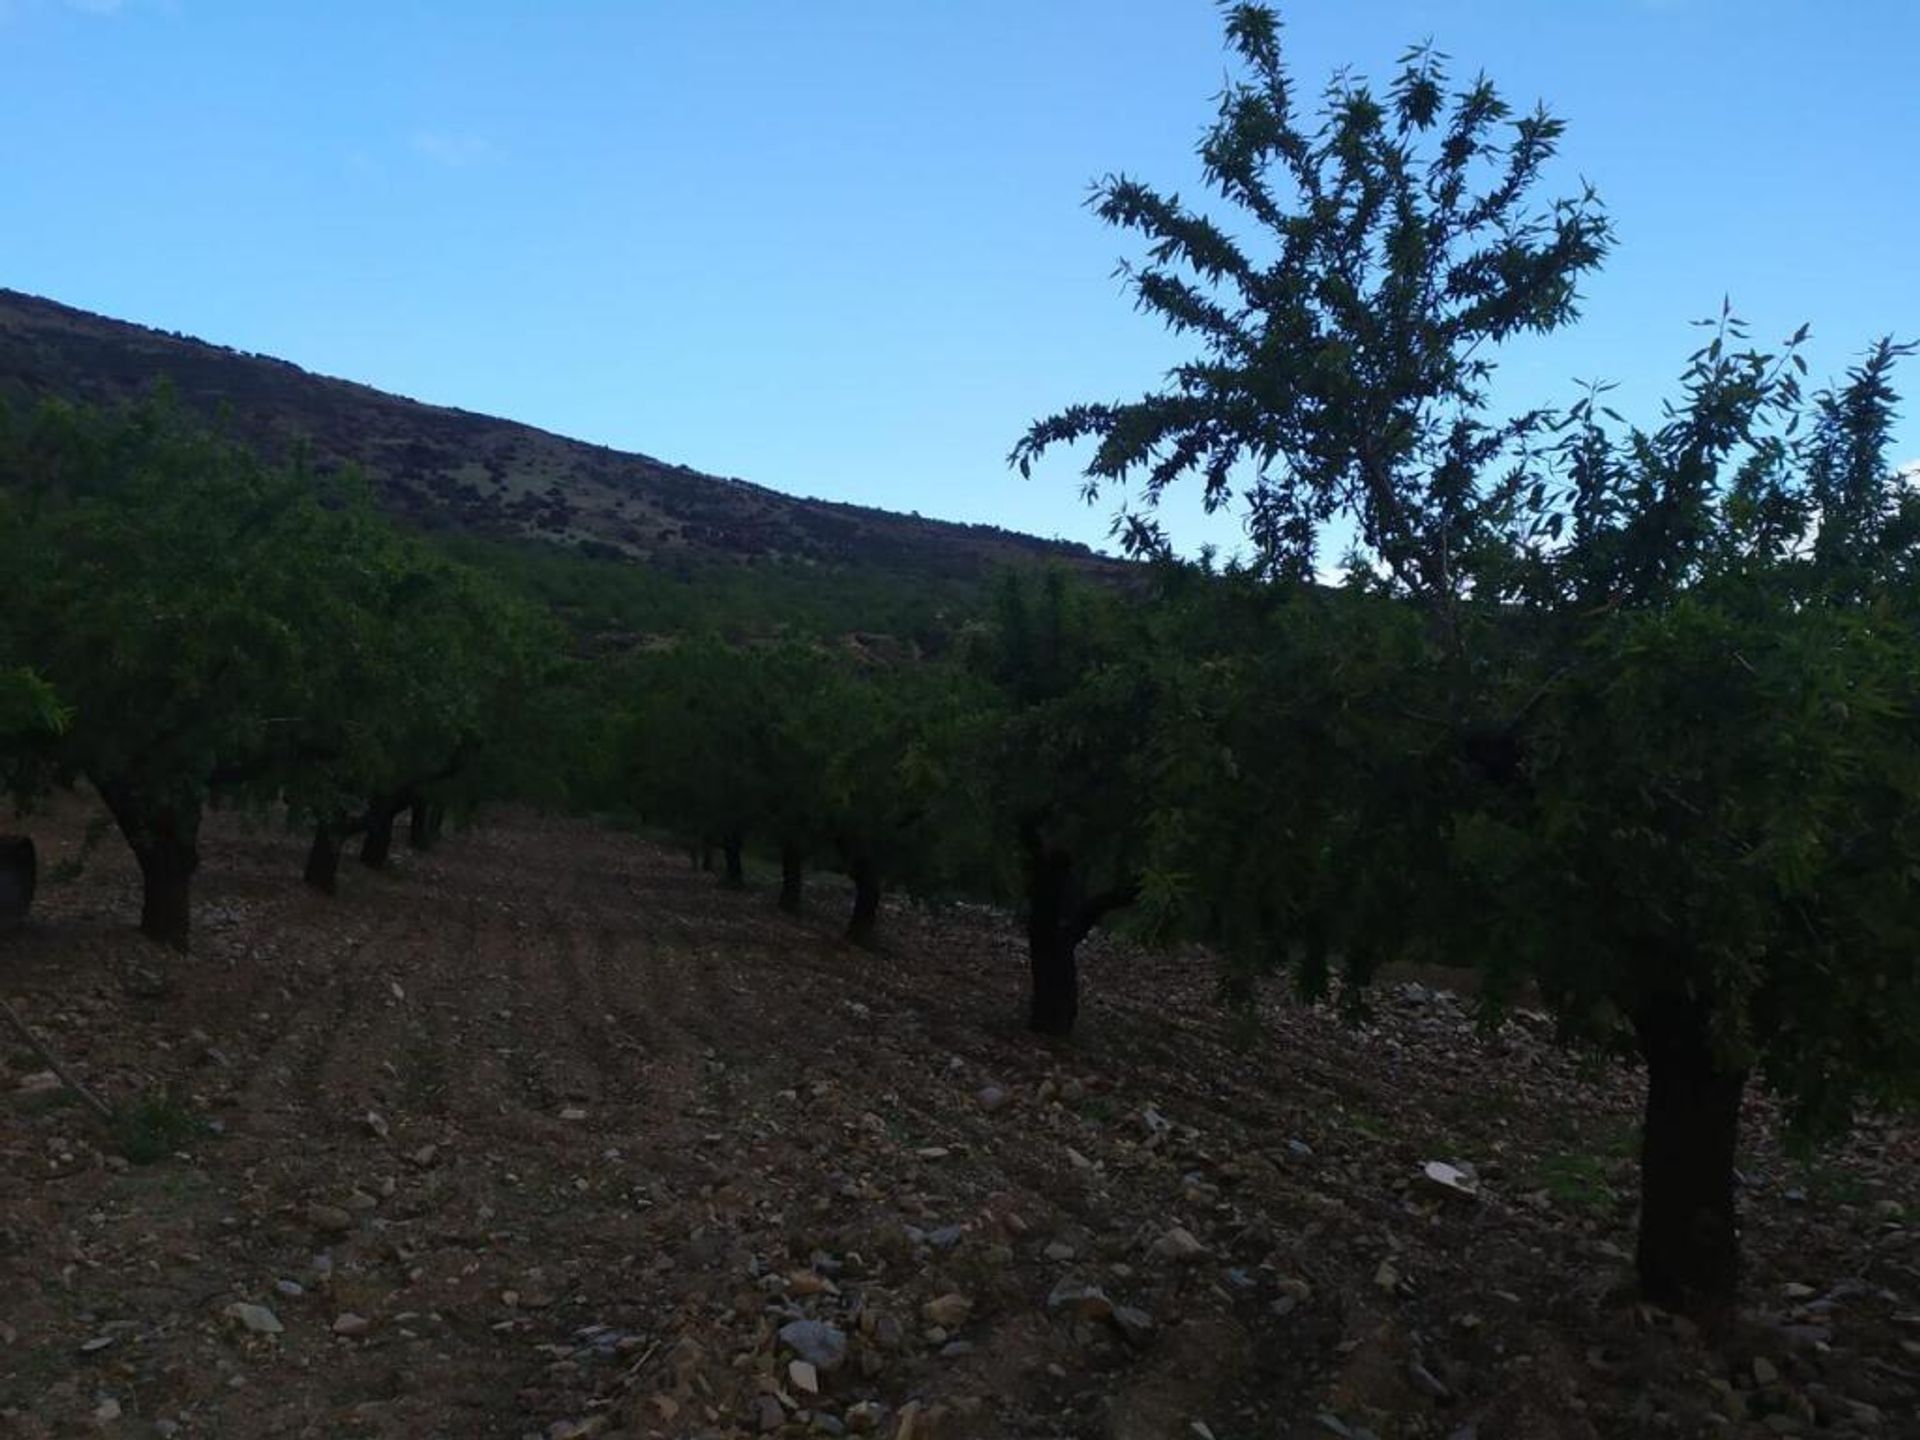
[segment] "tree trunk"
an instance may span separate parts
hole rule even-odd
[[[781,854],[782,879],[778,903],[779,909],[790,914],[799,914],[803,907],[804,853],[797,844],[790,841],[782,843]]]
[[[1643,1293],[1650,1301],[1676,1309],[1711,1310],[1730,1305],[1736,1293],[1739,1265],[1739,1237],[1734,1192],[1734,1174],[1739,1112],[1748,1071],[1728,1068],[1713,1053],[1710,1007],[1700,1001],[1674,996],[1652,999],[1634,1015],[1634,1024],[1648,1069],[1648,1091],[1642,1142],[1640,1225],[1636,1260]]]
[[[1069,919],[1072,908],[1072,868],[1066,856],[1036,845],[1029,845],[1027,926],[1031,972],[1029,1028],[1037,1033],[1060,1036],[1070,1033],[1078,1017],[1077,947],[1079,936],[1074,933]]]
[[[171,838],[157,842],[142,852],[136,852],[143,878],[143,898],[140,928],[146,936],[183,953],[189,949],[191,880],[198,863],[197,845]]]
[[[1032,981],[1028,1027],[1036,1033],[1055,1036],[1070,1034],[1077,1020],[1078,1002],[1077,943],[1065,935],[1057,932],[1051,935],[1030,934],[1029,943]]]
[[[359,853],[360,862],[370,868],[382,868],[390,856],[396,819],[405,802],[391,797],[377,797],[369,803],[365,818],[365,829]]]
[[[434,848],[434,841],[440,838],[440,816],[443,807],[423,801],[415,801],[407,807],[407,850],[412,851],[429,851]]]
[[[34,841],[29,835],[0,836],[0,926],[23,922],[28,916],[35,893],[37,877],[37,854]]]
[[[191,880],[198,863],[197,836],[201,810],[197,799],[178,809],[150,805],[130,782],[96,781],[96,787],[132,849],[142,873],[143,895],[140,929],[148,937],[183,953],[189,948]]]
[[[850,876],[854,884],[854,899],[846,935],[848,940],[857,945],[866,946],[872,943],[876,931],[882,896],[879,874],[871,859],[861,856],[850,864]]]
[[[409,805],[409,819],[408,842],[410,848],[416,851],[427,851],[434,847],[441,837],[444,822],[445,805],[416,799]]]
[[[1031,818],[1021,824],[1021,841],[1027,857],[1027,928],[1032,983],[1028,1027],[1039,1034],[1062,1036],[1071,1033],[1078,1016],[1077,948],[1108,913],[1134,903],[1138,893],[1138,880],[1123,876],[1111,889],[1087,896],[1070,853],[1045,842],[1039,819]]]
[[[735,889],[744,887],[745,882],[742,853],[743,838],[737,831],[723,835],[721,845],[725,865],[722,883],[726,888]]]
[[[324,894],[331,896],[337,893],[337,877],[342,845],[342,833],[335,823],[324,820],[316,823],[303,877],[306,884]]]

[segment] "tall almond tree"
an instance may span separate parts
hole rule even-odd
[[[1011,457],[1023,472],[1053,446],[1086,441],[1085,495],[1119,487],[1118,531],[1136,552],[1164,550],[1155,507],[1178,481],[1197,479],[1205,508],[1240,507],[1256,577],[1305,590],[1331,541],[1349,546],[1348,580],[1418,618],[1418,640],[1381,612],[1292,604],[1287,622],[1228,644],[1159,724],[1174,783],[1151,797],[1163,842],[1146,882],[1160,908],[1235,918],[1235,943],[1281,951],[1324,936],[1486,966],[1495,998],[1520,977],[1535,979],[1574,1029],[1636,1045],[1648,1072],[1638,1270],[1645,1292],[1661,1302],[1713,1308],[1735,1293],[1739,1249],[1733,1173],[1742,1095],[1755,1074],[1780,1091],[1809,1130],[1842,1123],[1857,1099],[1910,1100],[1920,1088],[1920,803],[1918,510],[1886,459],[1898,345],[1884,341],[1832,392],[1803,395],[1798,340],[1760,350],[1723,311],[1657,428],[1633,428],[1592,395],[1564,412],[1492,413],[1489,387],[1500,342],[1574,319],[1578,282],[1607,252],[1608,228],[1591,191],[1536,199],[1563,130],[1544,110],[1516,115],[1484,78],[1456,87],[1431,47],[1409,51],[1383,92],[1343,72],[1302,116],[1270,9],[1233,4],[1225,28],[1241,65],[1199,150],[1211,201],[1196,207],[1123,176],[1095,188],[1096,212],[1145,241],[1145,261],[1126,269],[1140,307],[1197,341],[1200,353],[1140,400],[1072,406],[1032,426]],[[1233,856],[1232,813],[1281,837],[1298,866],[1193,864],[1194,855]],[[1359,622],[1358,664],[1298,628]]]

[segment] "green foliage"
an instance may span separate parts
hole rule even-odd
[[[0,426],[0,551],[17,583],[0,625],[0,703],[17,699],[42,732],[34,743],[0,743],[13,789],[24,794],[50,776],[91,780],[136,852],[147,881],[143,928],[179,947],[187,942],[187,884],[196,864],[199,817],[209,799],[263,807],[285,801],[297,814],[336,820],[374,795],[436,787],[439,800],[471,803],[484,794],[538,792],[559,767],[542,740],[558,644],[549,624],[484,578],[399,535],[374,515],[355,476],[317,477],[300,460],[275,468],[186,420],[161,395],[127,411],[93,412],[54,405]]]
[[[982,732],[988,747],[980,764],[1006,862],[1028,860],[1035,849],[1069,857],[1083,885],[1100,892],[1132,887],[1140,867],[1145,797],[1150,793],[1149,758],[1144,745],[1154,704],[1149,645],[1140,606],[1117,592],[1094,588],[1055,568],[1032,577],[1012,573],[1002,578],[988,625],[973,636],[968,663],[995,691],[997,722]],[[1025,873],[1003,874],[1002,889],[1027,884]]]
[[[168,1157],[208,1132],[207,1122],[185,1101],[171,1089],[154,1089],[116,1111],[111,1129],[115,1150],[134,1165],[150,1165]]]
[[[943,650],[955,624],[978,608],[983,585],[967,575],[936,576],[876,566],[830,566],[794,560],[747,563],[688,555],[646,564],[589,554],[550,543],[447,535],[436,542],[451,558],[496,577],[501,584],[553,614],[571,633],[593,647],[623,649],[648,638],[712,634],[740,643],[782,637],[826,640],[857,632],[898,637],[931,654]]]
[[[15,517],[8,529],[17,587],[4,623],[9,651],[30,663],[71,709],[59,748],[62,767],[94,778],[127,780],[157,804],[195,806],[219,773],[270,785],[262,759],[298,710],[304,675],[318,649],[302,628],[303,541],[313,533],[317,511],[309,479],[297,470],[271,471],[240,451],[186,425],[160,402],[108,416],[46,406],[25,425],[9,426],[0,480]]]
[[[1305,993],[1323,995],[1336,960],[1350,981],[1363,980],[1380,960],[1417,953],[1427,934],[1407,879],[1431,845],[1431,817],[1420,793],[1434,765],[1435,733],[1412,714],[1426,651],[1424,627],[1408,608],[1356,587],[1340,590],[1260,582],[1248,574],[1169,570],[1163,576],[1151,653],[1162,671],[1150,740],[1154,763],[1147,826],[1149,866],[1144,905],[1157,930],[1207,941],[1240,973],[1260,973],[1292,963]]]
[[[65,728],[70,713],[60,702],[55,691],[29,667],[19,666],[0,672],[0,744],[16,743],[40,736],[56,735]]]
[[[1443,57],[1427,46],[1408,52],[1384,95],[1343,71],[1322,92],[1317,121],[1304,115],[1282,56],[1279,21],[1263,5],[1228,6],[1226,35],[1244,73],[1229,82],[1198,152],[1208,188],[1259,232],[1242,240],[1211,215],[1122,174],[1105,178],[1091,197],[1097,215],[1146,243],[1145,265],[1122,264],[1139,307],[1200,344],[1197,358],[1174,369],[1166,388],[1135,401],[1073,406],[1033,426],[1012,453],[1023,474],[1053,445],[1094,440],[1083,493],[1140,481],[1139,510],[1122,509],[1115,528],[1136,554],[1165,550],[1152,510],[1175,481],[1197,475],[1209,512],[1240,498],[1260,573],[1311,579],[1323,528],[1337,515],[1353,523],[1367,559],[1412,591],[1455,593],[1525,486],[1521,473],[1484,488],[1482,473],[1540,431],[1539,411],[1492,423],[1483,414],[1494,346],[1523,331],[1550,332],[1575,316],[1577,281],[1605,255],[1610,233],[1591,192],[1538,205],[1532,197],[1561,141],[1562,123],[1543,110],[1517,116],[1484,77],[1453,91]]]
[[[983,711],[965,676],[945,665],[868,658],[849,648],[802,643],[735,647],[707,637],[639,655],[630,668],[633,717],[625,742],[627,791],[642,816],[696,843],[749,838],[872,867],[887,878],[927,891],[948,888],[980,848],[970,797],[976,792],[961,771],[978,749],[973,737]]]
[[[565,672],[558,628],[479,571],[450,561],[417,539],[398,533],[375,515],[357,489],[351,501],[326,517],[328,567],[314,579],[313,609],[332,640],[309,675],[297,750],[285,797],[297,815],[336,821],[374,797],[411,797],[467,806],[499,794],[556,799],[555,778],[566,770],[558,739],[562,715],[549,703]]]
[[[46,784],[48,747],[66,727],[71,714],[52,688],[30,667],[18,666],[0,671],[0,790],[11,796],[17,805],[26,805]],[[0,559],[6,556],[8,542],[0,535]]]
[[[1500,929],[1487,962],[1524,967],[1583,1029],[1645,1014],[1665,997],[1707,1005],[1723,1064],[1762,1070],[1808,1128],[1841,1125],[1861,1092],[1884,1100],[1920,1097],[1920,945],[1913,877],[1919,873],[1920,643],[1910,572],[1909,496],[1884,457],[1886,380],[1900,348],[1877,345],[1841,390],[1815,397],[1810,435],[1790,346],[1782,355],[1735,349],[1739,324],[1724,316],[1685,377],[1684,398],[1658,431],[1610,433],[1591,410],[1575,411],[1566,444],[1568,543],[1539,549],[1525,603],[1534,623],[1516,656],[1539,696],[1520,726],[1525,783],[1486,791],[1458,811],[1452,839],[1457,874],[1474,879]]]
[[[1173,481],[1197,473],[1209,510],[1243,491],[1253,579],[1189,582],[1164,607],[1160,692],[1146,896],[1154,914],[1256,962],[1299,951],[1310,987],[1334,950],[1356,979],[1388,955],[1483,964],[1491,1008],[1523,977],[1537,979],[1571,1037],[1637,1039],[1651,1073],[1640,1269],[1657,1299],[1726,1298],[1737,1266],[1731,1166],[1741,1087],[1755,1069],[1786,1097],[1808,1133],[1843,1123],[1856,1099],[1920,1099],[1919,694],[1920,505],[1888,465],[1895,365],[1908,349],[1882,340],[1838,388],[1806,397],[1800,332],[1775,353],[1754,347],[1724,306],[1657,429],[1628,427],[1595,387],[1566,413],[1486,417],[1493,348],[1521,330],[1549,331],[1573,317],[1577,279],[1603,257],[1609,235],[1591,193],[1536,209],[1529,198],[1561,134],[1545,112],[1514,120],[1485,80],[1449,96],[1438,55],[1411,51],[1384,97],[1342,75],[1327,89],[1317,130],[1299,123],[1271,12],[1236,4],[1226,26],[1246,77],[1230,83],[1200,152],[1209,186],[1265,233],[1243,245],[1209,217],[1123,177],[1097,187],[1098,213],[1147,239],[1149,264],[1129,272],[1139,304],[1202,345],[1165,390],[1130,404],[1077,406],[1033,425],[1012,456],[1023,471],[1052,445],[1093,439],[1085,490],[1139,479],[1148,512],[1118,521],[1135,551],[1163,548],[1149,511]],[[1343,594],[1311,590],[1319,537],[1337,523],[1358,536]]]

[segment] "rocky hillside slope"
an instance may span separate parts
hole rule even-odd
[[[532,537],[579,545],[590,553],[633,558],[780,558],[832,565],[868,565],[945,577],[972,575],[1001,562],[1045,557],[1098,566],[1098,558],[1085,547],[1047,541],[988,526],[960,525],[864,507],[791,497],[755,484],[577,441],[507,420],[409,400],[356,383],[315,375],[291,363],[84,312],[40,298],[0,288],[0,396],[29,401],[47,394],[104,403],[140,395],[163,377],[190,408],[208,415],[223,414],[238,437],[275,454],[304,439],[322,465],[353,463],[373,479],[383,506],[420,527],[460,530],[495,537]]]

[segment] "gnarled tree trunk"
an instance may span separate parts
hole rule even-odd
[[[1138,886],[1130,880],[1090,897],[1085,895],[1070,854],[1043,841],[1037,820],[1021,826],[1022,842],[1027,855],[1027,928],[1031,976],[1029,1029],[1041,1034],[1063,1036],[1071,1032],[1077,1020],[1079,1004],[1077,958],[1078,946],[1106,914],[1132,903]]]
[[[791,841],[785,841],[781,848],[782,879],[778,902],[779,909],[790,914],[799,914],[803,907],[804,853],[799,845]]]
[[[130,781],[96,780],[95,785],[135,855],[143,877],[143,896],[140,929],[146,936],[183,953],[189,947],[191,881],[198,864],[197,833],[202,811],[197,800],[174,806],[152,803]]]
[[[444,805],[416,798],[409,805],[408,845],[414,851],[427,851],[437,844],[442,831],[445,811]]]
[[[1072,867],[1066,856],[1030,845],[1028,860],[1028,903],[1027,926],[1031,975],[1029,1028],[1041,1034],[1062,1035],[1070,1033],[1076,1021],[1078,1009],[1077,938],[1069,934],[1068,915],[1072,907]]]
[[[860,854],[850,862],[849,873],[854,885],[854,899],[846,934],[847,939],[854,944],[864,946],[871,944],[875,935],[881,905],[882,893],[878,869],[870,857]]]
[[[745,883],[743,860],[743,836],[738,832],[730,832],[722,836],[721,845],[724,858],[724,871],[721,883],[727,888],[743,888]]]
[[[1641,1159],[1641,1211],[1636,1262],[1643,1293],[1653,1302],[1679,1309],[1716,1309],[1731,1303],[1738,1287],[1739,1234],[1733,1189],[1740,1105],[1749,1072],[1728,1067],[1715,1054],[1711,1032],[1711,1010],[1705,1002],[1681,996],[1662,996],[1643,1004],[1632,1018],[1649,1074]]]
[[[375,797],[370,801],[364,817],[364,832],[359,853],[360,862],[370,868],[380,868],[386,864],[391,853],[395,823],[401,811],[410,806],[410,797],[388,795]]]
[[[342,827],[335,823],[323,820],[316,823],[312,842],[302,877],[307,885],[329,896],[337,894],[337,877],[343,839]]]
[[[29,914],[37,883],[37,854],[33,838],[21,835],[0,836],[0,927],[24,921]]]

